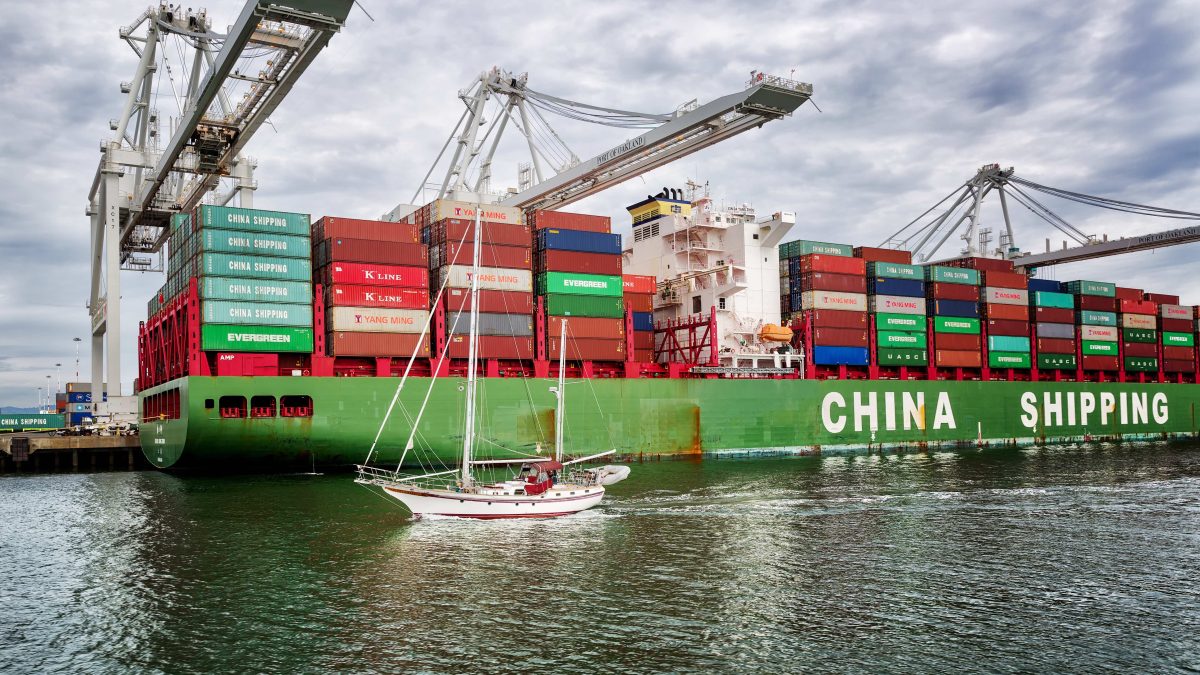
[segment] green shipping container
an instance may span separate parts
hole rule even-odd
[[[1195,347],[1195,340],[1193,335],[1189,333],[1167,332],[1162,332],[1162,344],[1168,346]]]
[[[561,294],[549,294],[545,296],[546,302],[546,314],[550,316],[567,316],[609,318],[620,318],[624,316],[624,306],[623,299],[618,297],[607,297]]]
[[[1039,369],[1054,370],[1072,370],[1076,368],[1076,356],[1072,354],[1045,354],[1043,353],[1038,355],[1038,365]]]
[[[880,348],[887,347],[896,348],[925,349],[927,345],[926,333],[920,332],[877,331],[877,344]]]
[[[200,275],[205,276],[220,276],[250,279],[262,279],[292,281],[310,281],[312,276],[311,262],[303,259],[289,258],[269,258],[236,254],[203,253],[200,260]]]
[[[614,297],[619,298],[623,296],[623,283],[621,275],[601,275],[559,272],[547,272],[537,276],[536,290],[539,295],[560,294]]]
[[[1112,326],[1117,326],[1117,313],[1082,310],[1077,313],[1078,324],[1085,325]]]
[[[1124,342],[1147,343],[1153,343],[1157,342],[1157,331],[1149,329],[1122,329],[1122,338]]]
[[[1088,295],[1108,297],[1115,297],[1116,292],[1116,288],[1115,284],[1104,282],[1081,280],[1067,282],[1066,287],[1071,294],[1080,295]]]
[[[979,319],[954,317],[934,316],[934,332],[944,333],[980,334],[980,323]]]
[[[1126,357],[1124,361],[1126,370],[1130,371],[1141,372],[1158,371],[1158,361],[1156,358],[1142,357]]]
[[[988,337],[988,348],[991,351],[1004,352],[1030,352],[1030,338],[1021,336],[992,335]]]
[[[970,285],[979,285],[979,274],[977,270],[963,268],[959,268],[940,266],[930,266],[925,268],[925,276],[926,280],[940,283],[954,283]]]
[[[279,257],[310,259],[312,251],[311,241],[308,236],[288,235],[268,233],[239,232],[227,230],[207,229],[200,232],[199,245],[201,251],[208,252],[227,253]]]
[[[308,353],[313,351],[313,328],[280,327],[272,326],[244,326],[213,324],[201,325],[201,349],[205,351],[256,352],[295,352]]]
[[[8,431],[14,430],[59,429],[65,427],[65,417],[61,414],[48,414],[36,413],[28,414],[10,413],[0,415],[0,430]]]
[[[252,280],[221,277],[205,277],[199,280],[199,292],[202,300],[233,300],[260,303],[265,302],[276,303],[311,304],[313,299],[312,282],[286,281]]]
[[[1118,355],[1118,343],[1114,342],[1096,341],[1088,341],[1084,340],[1081,347],[1083,355],[1099,355],[1114,356]]]
[[[791,242],[792,246],[790,257],[798,257],[802,255],[813,254],[832,255],[836,256],[853,257],[853,247],[849,245],[816,241],[802,240]]]
[[[926,366],[928,363],[928,351],[920,349],[913,349],[891,348],[880,347],[877,352],[878,365],[885,366]]]
[[[873,262],[868,264],[868,269],[870,274],[875,277],[882,278],[890,278],[920,280],[924,280],[924,274],[922,268],[916,265],[892,263],[888,262]]]
[[[926,323],[925,315],[911,315],[888,313],[880,313],[875,315],[875,323],[878,330],[924,331]]]
[[[311,304],[260,303],[239,301],[219,301],[204,301],[201,306],[201,322],[206,323],[276,326],[309,327],[313,326],[313,309]]]
[[[1074,300],[1074,296],[1064,293],[1038,291],[1033,294],[1033,304],[1037,307],[1044,307],[1074,309],[1075,305]]]
[[[1029,352],[1010,351],[994,351],[989,353],[988,362],[990,367],[999,368],[1015,368],[1026,369],[1031,367],[1031,356]]]
[[[306,214],[271,211],[222,206],[202,205],[197,210],[199,227],[235,230],[245,232],[265,232],[298,235],[310,235],[310,216]]]

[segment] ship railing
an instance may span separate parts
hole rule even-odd
[[[813,91],[813,84],[802,82],[779,76],[764,74],[766,73],[755,73],[753,77],[746,84],[747,88],[762,84],[766,84],[781,88],[790,89],[802,93],[811,95]]]
[[[374,485],[388,487],[420,485],[424,487],[430,487],[425,479],[459,473],[459,469],[452,469],[445,471],[409,476],[400,474],[396,471],[365,465],[356,465],[356,474],[355,483]]]

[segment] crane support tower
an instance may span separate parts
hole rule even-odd
[[[242,207],[252,207],[255,162],[241,152],[335,33],[344,25],[354,0],[249,0],[225,35],[213,30],[207,12],[164,3],[149,8],[118,34],[139,59],[132,79],[119,85],[126,99],[119,119],[110,120],[111,138],[100,144],[100,160],[88,196],[87,214],[91,225],[91,286],[89,304],[92,332],[92,391],[102,391],[105,373],[110,396],[121,396],[120,339],[120,271],[162,271],[161,249],[168,236],[171,215],[189,210],[206,199],[224,205],[236,198]],[[155,102],[173,98],[178,111],[162,126]],[[229,187],[224,193],[218,191],[224,181]]]

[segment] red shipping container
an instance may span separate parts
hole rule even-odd
[[[1037,322],[1070,324],[1075,322],[1075,310],[1063,308],[1039,307],[1035,307],[1033,314],[1033,321]]]
[[[653,302],[654,294],[633,294],[626,292],[623,297],[626,306],[630,311],[639,312],[653,312]]]
[[[1080,363],[1083,369],[1089,371],[1117,371],[1119,368],[1119,359],[1115,356],[1089,355],[1085,355],[1081,357]]]
[[[1125,357],[1146,357],[1157,358],[1158,345],[1151,343],[1136,343],[1124,342],[1122,352]]]
[[[1144,293],[1143,289],[1137,289],[1121,287],[1116,287],[1115,292],[1115,298],[1119,300],[1124,300],[1139,301],[1143,299]]]
[[[991,271],[1010,272],[1014,270],[1014,263],[1011,261],[998,259],[974,257],[976,258],[961,258],[956,260],[946,261],[939,265],[955,267],[975,269],[979,271]]]
[[[418,243],[378,241],[373,240],[336,237],[315,242],[313,256],[313,266],[322,267],[335,261],[342,262],[354,262],[427,267],[429,262],[427,246]]]
[[[655,362],[653,349],[635,349],[635,361],[642,363],[653,363]]]
[[[549,271],[580,273],[603,275],[620,275],[623,267],[623,255],[601,254],[561,250],[538,251],[535,269],[538,273]]]
[[[1164,372],[1173,373],[1185,372],[1188,373],[1195,372],[1195,362],[1191,360],[1164,360],[1162,365]]]
[[[420,342],[418,356],[429,356],[430,352],[428,338],[418,333],[377,333],[355,332],[332,332],[328,334],[327,347],[328,353],[333,356],[396,357],[409,357]]]
[[[482,243],[511,246],[532,247],[532,239],[529,226],[508,223],[481,221]],[[444,219],[430,225],[430,243],[453,242],[474,242],[474,221],[461,219]]]
[[[1058,354],[1072,354],[1076,353],[1076,340],[1056,338],[1039,338],[1037,341],[1037,350],[1039,353]]]
[[[1117,312],[1117,299],[1108,297],[1089,295],[1078,295],[1077,300],[1079,309],[1083,310],[1113,312]]]
[[[981,289],[977,286],[964,284],[946,283],[937,283],[927,284],[930,298],[937,300],[952,300],[961,301],[978,302]]]
[[[327,306],[386,308],[399,309],[428,309],[430,300],[427,289],[401,288],[339,284],[326,286],[325,301]]]
[[[1119,311],[1123,313],[1149,315],[1158,315],[1158,308],[1157,304],[1152,302],[1138,299],[1119,299]]]
[[[1020,321],[1028,322],[1030,317],[1029,307],[1024,305],[1014,305],[992,304],[985,303],[983,306],[983,316],[990,319],[994,319]]]
[[[912,264],[912,254],[908,251],[893,249],[866,247],[855,247],[853,250],[854,257],[861,258],[869,262],[886,262],[904,264]]]
[[[971,334],[935,333],[934,338],[935,345],[938,349],[954,351],[973,351],[978,353],[981,349],[982,345],[981,335]]]
[[[1195,353],[1193,347],[1186,347],[1163,345],[1163,360],[1190,360],[1194,359]]]
[[[1195,332],[1193,328],[1193,322],[1187,319],[1175,319],[1161,318],[1159,323],[1161,331],[1191,333]]]
[[[527,217],[534,230],[550,228],[607,233],[611,233],[611,217],[558,211],[536,210],[529,213]]]
[[[606,338],[611,339],[625,336],[625,320],[621,318],[605,318],[567,317],[567,325],[568,339],[575,338]],[[546,334],[550,337],[557,337],[561,336],[563,317],[548,316]]]
[[[831,291],[854,293],[866,293],[867,287],[867,280],[865,276],[859,276],[844,274],[836,274],[817,272],[801,274],[798,287],[804,291],[812,290]]]
[[[416,288],[428,288],[428,272],[427,268],[383,265],[379,264],[347,263],[334,262],[317,270],[316,278],[325,285],[340,284],[367,285]]]
[[[983,286],[988,286],[1000,288],[1028,289],[1028,277],[1022,273],[997,271],[982,271]]]
[[[482,244],[480,252],[481,266],[508,269],[532,269],[532,252],[530,246],[519,246]],[[452,265],[472,266],[474,241],[463,243],[455,241],[435,244],[430,247],[430,258],[434,263],[434,267],[442,267]]]
[[[836,346],[865,347],[868,343],[868,331],[837,328],[814,328],[813,333],[813,345],[818,346]]]
[[[509,291],[486,289],[480,289],[478,293],[479,311],[483,313],[503,313],[517,315],[532,315],[534,311],[534,296],[532,292]],[[469,289],[453,288],[447,288],[443,296],[442,304],[447,312],[458,312],[470,310],[471,306]]]
[[[575,339],[567,338],[566,359],[573,361],[625,361],[625,339]],[[561,340],[557,337],[547,337],[548,354],[550,359],[558,359],[562,350]]]
[[[642,350],[646,349],[653,350],[655,343],[653,331],[634,331],[633,336],[633,343],[636,350]]]
[[[657,292],[656,279],[654,276],[644,275],[623,275],[623,290],[627,297],[630,294],[648,294],[652,295]]]
[[[1002,320],[992,319],[987,321],[987,329],[989,335],[1013,336],[1030,336],[1030,324],[1026,321]]]
[[[1154,302],[1159,304],[1178,305],[1180,304],[1180,296],[1166,294],[1145,292],[1143,295],[1143,299]]]
[[[326,216],[313,223],[311,229],[312,239],[317,240],[339,237],[380,241],[401,242],[413,244],[421,244],[419,228],[416,224],[355,219]]]
[[[857,312],[837,310],[829,310],[821,309],[808,312],[809,321],[816,328],[837,328],[866,331],[868,327],[868,320],[871,316],[866,312]]]
[[[982,366],[982,355],[977,351],[966,351],[944,350],[935,350],[935,358],[934,362],[937,367],[962,367],[977,368]]]
[[[837,274],[866,275],[866,263],[863,259],[840,256],[835,256],[820,254],[807,254],[799,257],[801,273],[820,272]]]
[[[477,336],[477,357],[483,359],[532,360],[534,356],[533,338],[529,337],[497,336]],[[466,335],[454,335],[449,338],[447,353],[449,358],[460,359],[465,359],[469,357],[469,341]]]

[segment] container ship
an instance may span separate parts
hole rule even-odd
[[[137,382],[144,454],[156,467],[230,469],[353,465],[378,437],[378,462],[398,462],[417,411],[425,406],[410,459],[452,465],[461,451],[462,404],[474,221],[479,210],[482,265],[479,274],[479,433],[500,458],[535,452],[553,439],[555,400],[551,392],[562,351],[576,401],[566,419],[567,439],[581,452],[615,450],[627,459],[767,455],[1181,436],[1197,433],[1197,313],[1175,296],[1088,279],[1063,283],[1028,277],[1001,258],[961,258],[934,265],[915,265],[906,251],[789,238],[796,215],[781,211],[761,218],[749,206],[718,206],[693,184],[689,193],[668,188],[629,207],[633,232],[623,243],[608,217],[438,200],[386,222],[203,205],[172,218],[167,277],[139,328]]]

